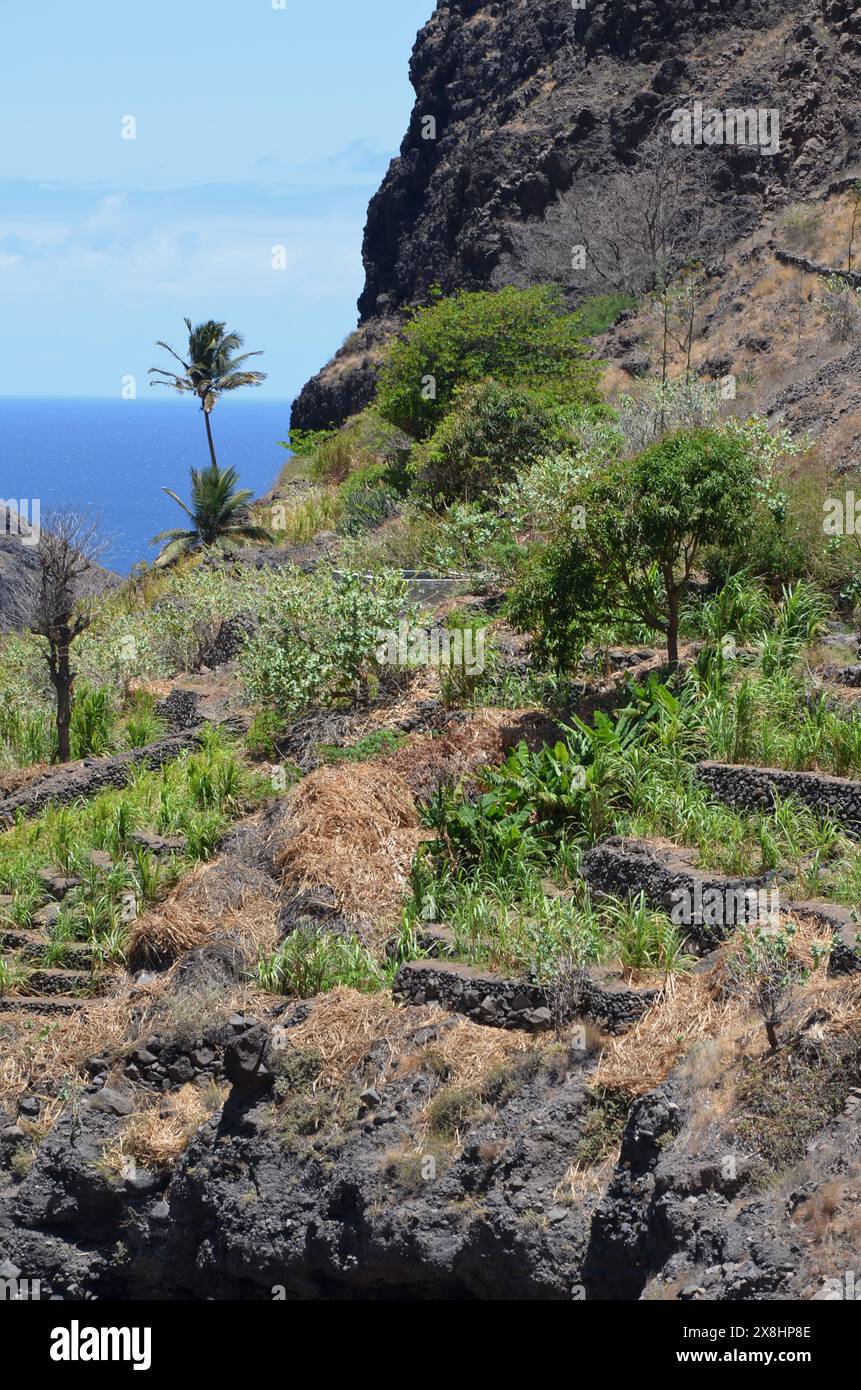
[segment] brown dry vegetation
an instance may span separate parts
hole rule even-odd
[[[630,1032],[608,1040],[598,1066],[595,1083],[612,1090],[623,1090],[634,1096],[644,1094],[660,1084],[682,1057],[700,1086],[709,1080],[704,1073],[711,1064],[716,1075],[726,1075],[732,1056],[759,1054],[767,1047],[763,1025],[733,982],[731,963],[743,948],[739,937],[730,940],[710,970],[703,973],[670,976],[659,1000]],[[827,945],[827,933],[812,920],[791,918],[795,931],[790,954],[809,974],[795,991],[795,1013],[822,1008],[828,1013],[827,1033],[833,1037],[861,1029],[861,980],[827,978],[825,958],[816,961],[812,947]]]
[[[383,1038],[389,1049],[389,1062],[380,1067],[380,1080],[409,1071],[405,1062],[411,1055],[421,1059],[428,1049],[417,1048],[413,1038],[420,1029],[446,1023],[432,1043],[434,1068],[444,1072],[449,1085],[476,1086],[496,1067],[515,1056],[534,1050],[537,1044],[531,1034],[485,1028],[459,1016],[452,1019],[436,1004],[406,1007],[395,1005],[388,994],[365,995],[344,986],[318,998],[307,1020],[290,1029],[290,1044],[319,1056],[324,1064],[319,1083],[333,1088],[354,1078],[371,1046]]]
[[[405,746],[376,760],[378,766],[389,770],[402,778],[417,798],[428,799],[438,787],[448,782],[457,783],[472,776],[483,767],[498,765],[522,738],[532,748],[537,748],[545,741],[553,741],[557,731],[551,720],[538,709],[512,710],[484,707],[462,724],[451,726],[443,735],[415,737]]]
[[[123,1174],[129,1159],[139,1162],[148,1170],[157,1171],[171,1167],[182,1154],[193,1136],[210,1117],[223,1106],[228,1090],[214,1083],[204,1089],[190,1083],[164,1096],[140,1098],[138,1107],[124,1122],[119,1134],[105,1152],[103,1161],[108,1170],[117,1175]]]
[[[415,850],[428,833],[421,827],[412,794],[402,777],[371,762],[344,766],[322,767],[309,774],[289,799],[289,812],[278,834],[284,841],[273,845],[275,862],[286,888],[298,891],[326,886],[332,890],[338,910],[349,920],[371,920],[384,934],[397,918]]]
[[[196,866],[163,901],[154,905],[135,922],[130,935],[129,960],[133,968],[171,962],[185,952],[203,944],[211,934],[230,934],[248,945],[250,954],[255,954],[258,947],[274,945],[278,907],[271,879],[261,870],[235,853],[228,852],[206,863]],[[265,812],[260,812],[243,823],[251,833],[261,828]]]

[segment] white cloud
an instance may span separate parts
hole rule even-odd
[[[26,220],[0,222],[0,300],[45,297],[54,302],[69,297],[135,297],[195,297],[219,292],[265,299],[289,292],[303,297],[342,297],[353,292],[360,263],[361,219],[284,215],[268,209],[262,216],[254,210],[210,213],[203,207],[193,216],[179,218],[162,209],[150,210],[145,201],[114,194],[100,198],[72,223]],[[273,269],[273,248],[284,246],[285,269]]]

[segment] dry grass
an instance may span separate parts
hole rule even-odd
[[[594,1084],[636,1096],[655,1088],[695,1045],[711,1039],[711,1045],[692,1054],[687,1069],[698,1088],[712,1081],[728,1081],[735,1058],[765,1050],[765,1035],[761,1021],[752,1014],[748,1001],[740,992],[731,965],[743,947],[739,933],[730,938],[712,969],[703,974],[671,976],[659,1000],[630,1032],[609,1040],[598,1065]],[[794,1016],[823,1010],[823,1021],[809,1032],[834,1037],[857,1035],[861,1029],[861,976],[828,978],[826,953],[816,960],[813,947],[827,945],[829,935],[811,919],[791,919],[796,931],[789,954],[808,972],[794,992]],[[725,1109],[732,1103],[729,1091],[714,1099],[716,1108]]]
[[[53,1103],[53,1086],[44,1084],[64,1078],[71,1082],[87,1080],[82,1071],[83,1063],[91,1056],[111,1056],[134,1038],[146,1031],[155,1016],[164,984],[159,982],[146,991],[136,990],[133,999],[130,995],[132,986],[130,982],[114,995],[83,1003],[79,1011],[47,1020],[39,1015],[17,1015],[4,1018],[0,1026],[0,1049],[3,1053],[0,1068],[0,1104],[13,1104],[27,1090]]]
[[[151,908],[135,922],[130,933],[129,960],[133,968],[169,963],[185,952],[203,944],[210,935],[230,933],[248,943],[253,955],[258,946],[269,947],[275,943],[278,906],[272,881],[262,870],[231,852],[195,867],[164,900]],[[246,824],[252,829],[260,824],[262,817],[259,813]]]
[[[126,691],[130,696],[141,692],[160,699],[166,698],[174,690],[175,681],[167,679],[147,681],[135,679],[131,679],[126,682]]]
[[[194,879],[205,871],[198,867],[170,896],[136,920],[130,933],[129,946],[129,959],[135,968],[159,964],[176,959],[179,955],[199,945],[205,940],[210,928],[210,917],[193,901]]]
[[[262,525],[271,531],[276,544],[280,546],[293,546],[310,543],[320,532],[335,530],[343,515],[343,502],[337,487],[310,487],[295,498],[281,498],[256,505],[251,509],[256,523]]]
[[[291,1045],[316,1054],[324,1061],[318,1084],[335,1088],[356,1077],[357,1071],[372,1045],[384,1039],[389,1049],[389,1062],[380,1067],[381,1081],[388,1075],[405,1076],[413,1067],[404,1064],[414,1060],[418,1068],[425,1050],[414,1043],[414,1036],[421,1029],[446,1023],[432,1042],[434,1069],[445,1074],[447,1085],[466,1087],[479,1085],[490,1072],[513,1057],[535,1049],[535,1040],[527,1033],[484,1028],[459,1015],[454,1021],[436,1004],[407,1008],[395,1005],[388,994],[366,995],[342,986],[317,999],[308,1019],[288,1031]]]
[[[48,772],[56,771],[56,766],[46,763],[35,763],[23,768],[13,768],[0,772],[0,795],[10,795],[21,789],[37,778]]]
[[[104,1163],[109,1170],[118,1175],[126,1175],[130,1159],[151,1171],[163,1170],[173,1165],[185,1150],[192,1137],[210,1117],[222,1107],[227,1095],[227,1089],[213,1082],[205,1088],[189,1083],[176,1091],[146,1102],[133,1112],[124,1123],[118,1136],[105,1152]]]
[[[588,1196],[600,1197],[604,1192],[612,1177],[619,1159],[620,1147],[618,1146],[597,1164],[589,1165],[574,1163],[569,1166],[561,1180],[554,1190],[554,1201],[576,1204]]]
[[[193,987],[183,987],[176,977],[182,965],[180,960],[164,977],[164,984],[157,1009],[153,1016],[153,1029],[175,1040],[194,1041],[207,1030],[235,1013],[246,1013],[263,1019],[272,1007],[272,995],[263,994],[250,983],[225,984],[223,977],[207,981],[205,974],[195,973]]]
[[[317,998],[307,1019],[289,1030],[289,1042],[296,1048],[316,1054],[324,1064],[316,1083],[335,1088],[354,1078],[358,1068],[374,1043],[384,1039],[393,1057],[407,1046],[411,1035],[419,1028],[439,1023],[447,1016],[436,1004],[407,1009],[395,1006],[388,994],[367,995],[341,986]]]
[[[660,998],[632,1030],[608,1041],[597,1068],[594,1084],[611,1090],[622,1090],[633,1096],[644,1094],[658,1086],[677,1062],[696,1043],[719,1034],[727,1035],[741,1026],[746,1013],[737,999],[717,1001],[711,973],[706,975],[670,975]]]
[[[435,737],[428,736],[415,738],[402,748],[377,760],[377,766],[390,769],[403,779],[417,799],[427,800],[443,783],[460,781],[473,775],[483,767],[499,765],[522,738],[532,748],[553,737],[554,727],[545,714],[535,708],[516,711],[486,707],[464,722]]]
[[[836,1234],[837,1224],[836,1219],[844,1207],[848,1195],[846,1182],[831,1180],[822,1185],[813,1196],[799,1206],[794,1215],[794,1219],[816,1243],[821,1243]]]
[[[415,851],[428,834],[421,826],[412,794],[402,777],[374,762],[318,768],[301,783],[289,801],[289,812],[284,825],[275,832],[274,856],[285,886],[296,891],[328,886],[332,890],[338,911],[349,920],[374,922],[383,938],[399,915],[402,898]]]

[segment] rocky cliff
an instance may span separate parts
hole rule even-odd
[[[732,248],[778,207],[824,193],[836,179],[855,173],[861,145],[861,12],[847,0],[752,0],[589,0],[579,9],[567,0],[443,0],[418,36],[409,68],[417,99],[401,150],[370,204],[363,249],[367,280],[359,302],[359,327],[332,361],[303,389],[294,406],[293,427],[314,428],[342,420],[370,399],[381,348],[405,307],[423,300],[434,283],[447,291],[552,280],[562,284],[573,302],[607,285],[589,269],[572,271],[572,251],[589,204],[614,203],[620,175],[639,164],[651,142],[665,137],[671,112],[700,100],[707,106],[778,111],[780,130],[779,150],[734,144],[691,149],[688,191],[693,223],[709,222],[708,245],[692,245],[692,251]]]

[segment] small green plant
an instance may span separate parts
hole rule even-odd
[[[365,992],[373,992],[385,986],[387,978],[385,971],[356,937],[342,937],[300,928],[291,933],[275,952],[261,957],[253,975],[258,987],[270,993],[307,998],[326,992],[341,984]]]
[[[807,972],[791,952],[795,928],[790,925],[776,929],[760,928],[753,932],[744,932],[741,937],[741,951],[732,961],[731,970],[761,1015],[770,1047],[774,1051],[779,1047],[778,1026],[789,1013],[793,990],[804,978]]]
[[[21,1182],[27,1176],[31,1169],[35,1160],[35,1151],[33,1147],[20,1146],[13,1152],[10,1162],[10,1170],[14,1178]]]
[[[31,971],[24,961],[20,957],[10,956],[0,957],[0,996],[19,993],[26,987]]]
[[[364,761],[384,754],[394,752],[408,741],[408,735],[389,729],[382,729],[365,735],[354,744],[349,746],[318,744],[316,750],[317,754],[325,763],[354,762]]]
[[[456,1140],[462,1132],[473,1124],[482,1112],[482,1100],[478,1092],[461,1088],[447,1088],[437,1093],[428,1107],[428,1131],[435,1138],[448,1142]]]
[[[574,1154],[574,1164],[586,1168],[594,1167],[617,1150],[630,1109],[630,1096],[600,1088],[596,1090],[590,1087],[587,1091],[580,1124],[580,1132]]]

